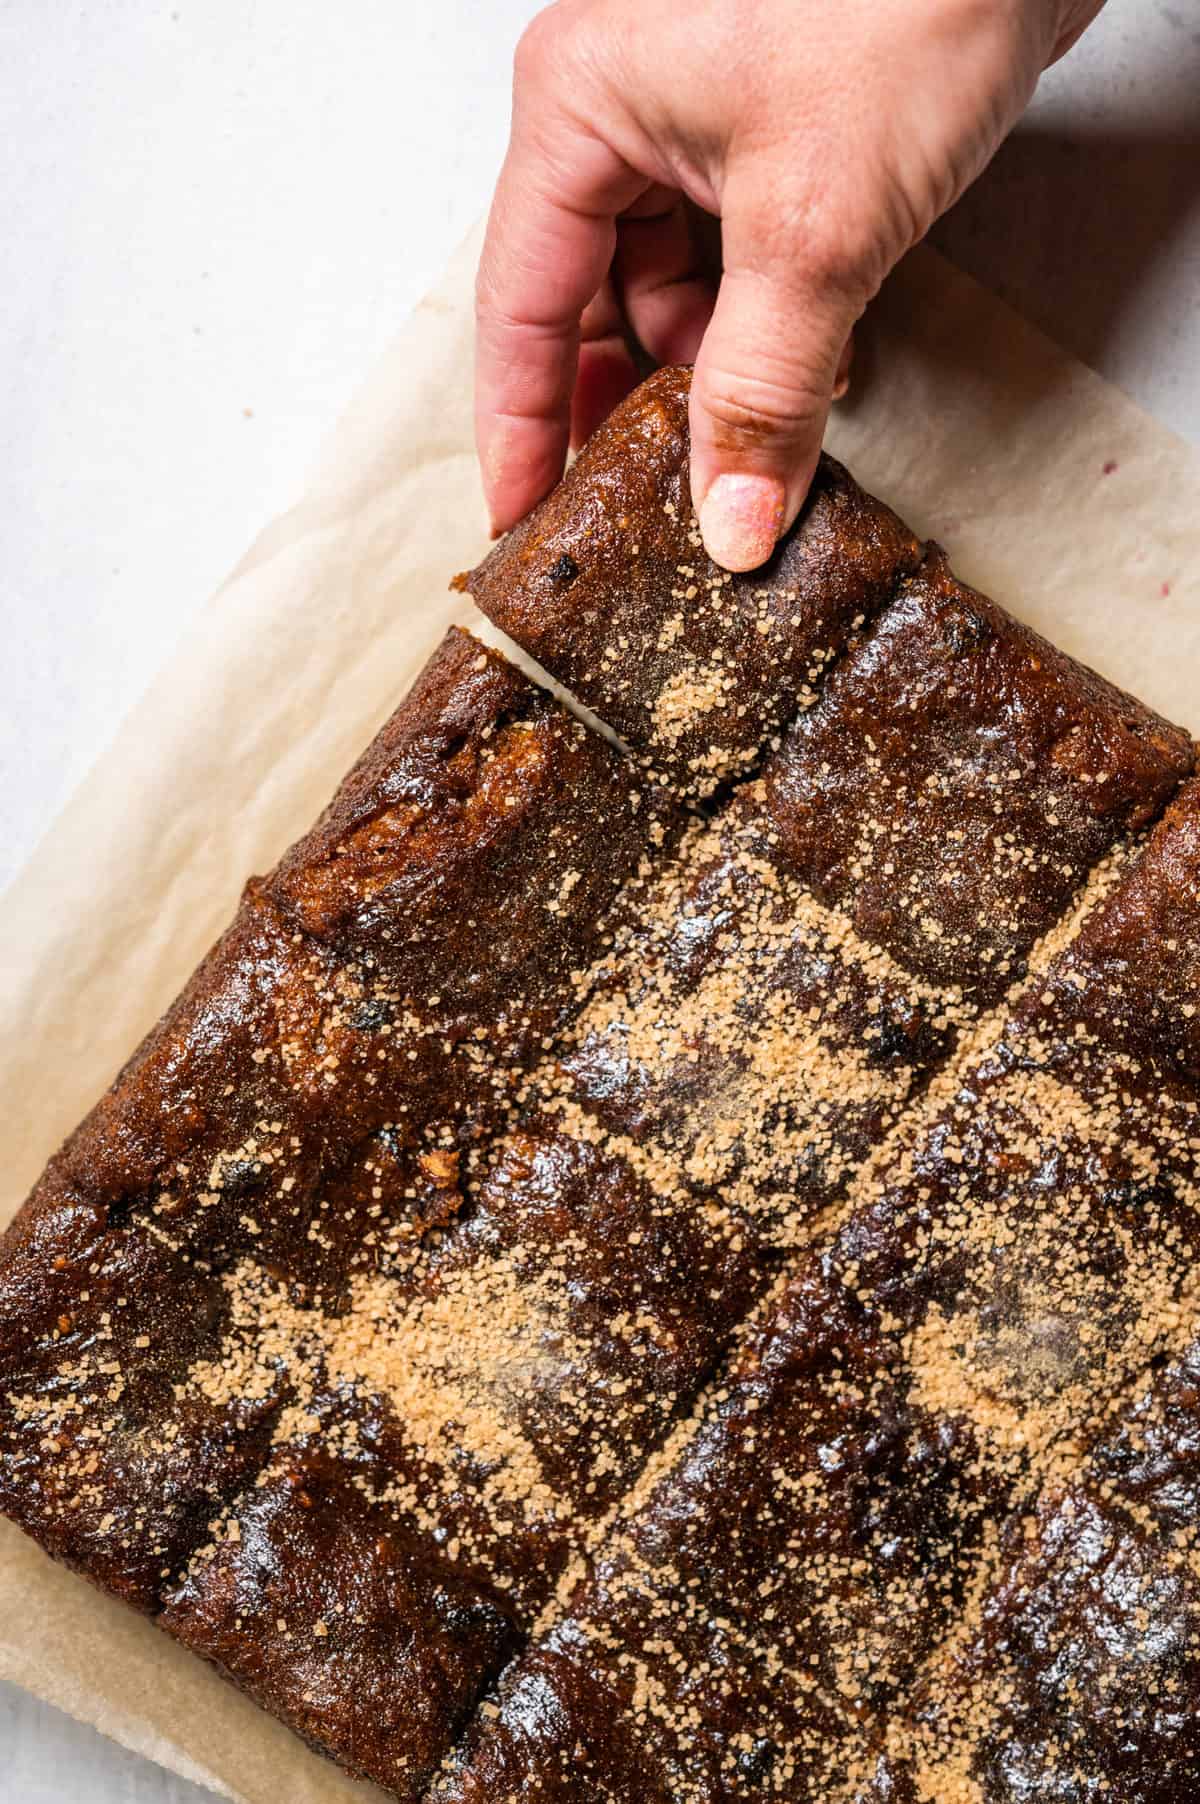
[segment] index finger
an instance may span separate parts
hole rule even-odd
[[[611,147],[561,114],[551,125],[529,123],[529,107],[519,104],[514,117],[513,134],[494,197],[477,280],[475,404],[476,440],[493,531],[502,533],[548,492],[561,474],[568,446],[570,407],[578,357],[580,316],[608,273],[616,243],[616,217],[648,184]]]

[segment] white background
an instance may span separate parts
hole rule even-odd
[[[486,201],[506,135],[510,50],[534,0],[98,0],[0,0],[0,234],[4,265],[0,360],[0,884],[10,876],[172,648],[183,626],[264,524],[297,496],[322,435]],[[1019,135],[936,237],[945,250],[1153,412],[1200,444],[1200,11],[1192,0],[1112,0],[1098,27],[1047,81]],[[199,1804],[202,1795],[9,1688],[0,1687],[1,1804]]]

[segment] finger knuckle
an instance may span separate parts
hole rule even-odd
[[[807,283],[824,295],[839,297],[851,311],[864,303],[877,281],[876,271],[881,260],[876,222],[863,221],[856,212],[823,208],[811,218],[796,247],[797,264],[804,270]]]
[[[514,51],[514,78],[519,86],[539,83],[553,66],[556,46],[561,38],[562,16],[559,6],[548,6],[535,15],[522,31]]]
[[[864,206],[860,197],[846,191],[845,184],[837,182],[815,195],[806,183],[797,192],[776,185],[765,202],[762,183],[746,213],[746,235],[755,248],[751,262],[760,274],[795,294],[844,304],[851,309],[864,303],[888,254],[888,242],[895,234],[884,209]]]
[[[872,205],[864,206],[862,191],[848,192],[844,184],[826,194],[811,211],[805,235],[805,261],[830,294],[842,297],[850,307],[860,311],[876,293],[888,271],[925,232],[937,213],[909,182],[881,169],[870,187]]]
[[[754,372],[717,369],[707,374],[700,399],[721,439],[757,440],[786,438],[804,429],[820,411],[824,401],[818,383],[805,372],[795,371],[787,375],[761,370]]]

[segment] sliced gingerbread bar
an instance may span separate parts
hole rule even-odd
[[[1191,785],[1157,830],[1145,856],[1087,927],[1056,975],[1055,999],[1068,992],[1084,1059],[1102,1042],[1122,1049],[1123,1110],[1178,1125],[1169,1159],[1145,1159],[1126,1195],[1125,1316],[1139,1330],[1136,1360],[1103,1358],[1070,1445],[1055,1460],[1040,1500],[1011,1525],[1003,1553],[962,1628],[929,1663],[913,1702],[911,1727],[895,1727],[860,1797],[917,1801],[951,1782],[980,1804],[1048,1796],[1075,1804],[1106,1796],[1156,1804],[1193,1795],[1200,1781],[1200,1543],[1196,1536],[1200,1493],[1200,1322],[1195,1277],[1200,1144],[1195,1103],[1185,1118],[1180,1097],[1194,1096],[1200,1061],[1192,1000],[1200,948],[1200,786]],[[1086,1333],[1105,1351],[1115,1311],[1102,1306]],[[1064,1308],[1072,1312],[1078,1280],[1068,1269]],[[1113,1254],[1100,1242],[1096,1264],[1112,1266]]]
[[[1190,1002],[1200,951],[1200,783],[1191,783],[1154,831],[1142,855],[1027,992],[996,1041],[959,1074],[956,1092],[916,1136],[878,1195],[844,1226],[831,1263],[872,1313],[911,1332],[914,1362],[928,1391],[985,1423],[995,1459],[1020,1469],[1038,1448],[1073,1447],[1120,1389],[1172,1345],[1200,1238],[1200,1050]]]
[[[668,838],[674,811],[613,749],[504,658],[461,629],[451,629],[410,692],[343,783],[317,827],[284,856],[267,887],[286,918],[341,959],[364,961],[408,999],[418,999],[457,1042],[487,1023],[492,1054],[512,1064],[574,1011],[571,974],[592,955],[615,893],[644,857]]]
[[[512,1798],[574,1796],[559,1772],[559,1747],[578,1733],[581,1769],[599,1797],[622,1796],[630,1760],[652,1773],[647,1795],[708,1803],[740,1796],[750,1768],[762,1799],[826,1799],[851,1771],[872,1765],[872,1743],[933,1647],[990,1569],[1003,1524],[1050,1475],[1077,1469],[1085,1427],[1112,1408],[1112,1394],[1178,1336],[1181,1288],[1195,1260],[1200,1129],[1195,1089],[1169,1070],[1178,1015],[1200,939],[1200,887],[1190,883],[1200,785],[1192,785],[1152,838],[1137,865],[1025,995],[993,1051],[968,1065],[957,1096],[900,1157],[900,1173],[844,1226],[809,1283],[785,1299],[621,1536],[596,1558],[594,1577],[556,1632],[525,1655],[498,1694],[498,1717],[477,1727],[445,1792],[452,1800],[503,1797],[520,1758],[535,1778]],[[1130,1017],[1140,995],[1152,1022],[1146,971],[1161,1003],[1156,1062],[1130,1054]],[[527,1706],[532,1686],[550,1699],[539,1744]],[[611,1741],[585,1737],[609,1712],[624,1725]]]
[[[404,1168],[401,1189],[426,1186],[422,1158],[432,1151],[434,1178],[505,1112],[511,1070],[539,1054],[545,1037],[575,1005],[570,976],[598,946],[605,909],[663,829],[661,796],[636,781],[627,762],[496,654],[455,629],[347,781],[318,827],[286,855],[272,877],[250,885],[235,923],[60,1156],[70,1179],[119,1215],[151,1215],[178,1240],[223,1260],[252,1248],[314,1283],[325,1247],[307,1231],[321,1186],[355,1187],[355,1171],[390,1162]],[[326,1238],[348,1238],[343,1210]]]
[[[461,1804],[641,1797],[681,1804],[722,1804],[741,1797],[823,1801],[866,1747],[872,1717],[894,1700],[964,1593],[973,1553],[987,1522],[970,1425],[946,1431],[907,1399],[897,1376],[899,1345],[864,1324],[852,1301],[812,1272],[794,1284],[737,1360],[664,1472],[597,1557],[591,1581],[576,1594],[565,1616],[503,1679],[492,1714],[475,1725],[434,1795]]]
[[[442,1240],[419,1244],[386,1222],[368,1229],[351,1273],[340,1266],[298,1316],[277,1273],[253,1250],[224,1277],[237,1330],[237,1367],[270,1376],[284,1347],[297,1394],[295,1444],[338,1443],[365,1493],[426,1533],[450,1540],[532,1619],[578,1539],[579,1524],[611,1507],[700,1385],[786,1250],[802,1244],[972,1016],[958,987],[915,978],[797,880],[790,854],[796,816],[789,767],[824,754],[796,734],[766,769],[629,891],[614,945],[580,982],[581,1012],[563,1037],[563,1053],[524,1081],[521,1124],[483,1159],[446,1153],[440,1204],[436,1148],[413,1210]],[[323,1198],[335,1202],[315,1228],[326,1269],[363,1234],[369,1195],[414,1186],[379,1134],[358,1175]],[[985,705],[976,698],[966,726],[955,718],[953,695],[920,720],[911,740],[921,773],[957,771],[964,736],[981,731],[977,764],[1005,773]],[[1163,729],[1158,762],[1144,755],[1125,786],[1123,807],[1105,815],[1109,837],[1153,805],[1187,750]],[[1035,897],[1009,933],[1010,963],[1018,962],[1051,917],[1049,900]],[[825,733],[858,731],[862,683],[830,692]],[[1086,832],[1061,831],[1060,865],[1080,880],[1097,841],[1089,819]],[[899,643],[925,653],[938,599],[910,605]],[[984,782],[955,799],[955,820],[991,819],[993,788]],[[923,810],[911,856],[925,860],[944,823]],[[826,839],[858,830],[846,802],[830,808]],[[850,655],[845,672],[879,665],[870,637]],[[978,860],[955,867],[965,916]],[[1022,661],[1012,653],[1004,689],[1021,694]],[[1089,679],[1080,676],[1075,718],[1084,713]]]
[[[498,1668],[517,1640],[510,1612],[485,1581],[470,1577],[425,1539],[406,1535],[370,1505],[348,1479],[338,1460],[319,1448],[300,1455],[282,1449],[216,1531],[219,1539],[199,1552],[193,1571],[168,1601],[161,1625],[211,1662],[321,1752],[334,1753],[346,1771],[377,1781],[402,1799],[418,1799],[454,1732],[477,1698],[482,1676]]]
[[[888,598],[898,574],[916,567],[921,549],[902,523],[832,460],[823,457],[801,515],[766,566],[745,576],[730,576],[706,557],[695,521],[688,480],[690,370],[671,367],[652,376],[594,433],[557,489],[473,571],[458,580],[490,618],[576,695],[689,793],[709,794],[723,778],[744,772],[771,734],[811,700],[818,682],[856,629]]]
[[[934,545],[859,647],[831,673],[817,701],[791,727],[787,753],[766,766],[770,819],[779,826],[781,852],[821,899],[846,911],[861,936],[885,945],[914,974],[940,984],[956,983],[981,1007],[996,1002],[1020,975],[1032,942],[1065,913],[1083,878],[1120,835],[1153,819],[1193,762],[1188,737],[1099,676],[1076,663],[953,575],[941,549]]]
[[[1055,1488],[1013,1527],[1000,1572],[925,1676],[912,1701],[910,1719],[893,1723],[861,1779],[834,1795],[838,1804],[915,1804],[931,1798],[998,1804],[1043,1797],[1074,1804],[1109,1798],[1125,1804],[1170,1804],[1193,1797],[1200,1783],[1200,1589],[1194,1548],[1186,1553],[1084,1482]]]
[[[578,1516],[594,1515],[619,1498],[670,1421],[687,1403],[785,1252],[804,1243],[974,1015],[958,984],[913,977],[887,950],[887,922],[871,916],[876,943],[860,936],[843,911],[819,902],[794,874],[805,766],[823,766],[829,739],[862,730],[862,695],[870,684],[875,713],[909,711],[914,667],[935,664],[946,597],[926,587],[909,599],[895,657],[897,697],[872,635],[850,653],[817,707],[820,735],[791,734],[757,781],[742,785],[711,822],[694,826],[676,854],[636,888],[638,906],[585,986],[589,995],[557,1058],[528,1080],[523,1129],[502,1153],[452,1257],[501,1259],[528,1294],[553,1282],[555,1328],[543,1321],[543,1340],[554,1345],[537,1384],[511,1398],[508,1415]],[[1022,817],[1031,863],[1053,844],[1056,871],[1004,930],[1005,968],[1015,971],[1095,856],[1158,805],[1190,758],[1186,739],[1028,637],[990,606],[991,661],[1004,667],[989,689],[966,653],[937,678],[951,692],[918,715],[910,740],[914,768],[943,805],[916,810],[909,847],[892,846],[897,868],[927,870],[946,841],[947,820],[963,828],[969,853],[951,836],[943,867],[953,876],[963,937],[973,921],[977,951],[997,946],[1002,930],[988,914],[994,868],[976,855],[1013,761],[999,728],[1019,708],[1043,729],[1024,763],[1027,777],[1047,748],[1087,735],[1102,750],[1069,763],[1069,774]],[[859,831],[846,795],[827,809],[824,845]],[[1108,796],[1093,807],[1092,770],[1105,759]],[[956,786],[970,744],[977,782]],[[512,1537],[491,1556],[505,1565]],[[620,1336],[603,1331],[615,1314]]]
[[[1200,782],[1186,784],[1151,836],[1143,855],[1081,933],[1070,963],[1062,967],[1055,990],[1069,993],[1075,1008],[1091,1032],[1115,1046],[1123,1046],[1130,1061],[1190,1085],[1200,1080],[1200,842]]]
[[[83,1193],[53,1164],[3,1240],[0,1259],[0,1507],[55,1555],[134,1606],[152,1611],[164,1586],[202,1539],[227,1498],[252,1476],[266,1455],[283,1384],[275,1377],[255,1393],[216,1401],[199,1394],[179,1394],[195,1361],[215,1357],[230,1324],[221,1286],[159,1235],[113,1219],[112,1211]]]
[[[0,1504],[56,1554],[149,1611],[160,1607],[199,1548],[237,1533],[238,1504],[265,1459],[311,1451],[310,1393],[319,1381],[344,1391],[370,1379],[371,1318],[345,1329],[330,1358],[321,1336],[373,1282],[404,1294],[423,1241],[462,1208],[464,1171],[474,1148],[507,1115],[514,1079],[577,1001],[574,979],[604,942],[604,913],[621,885],[671,831],[660,793],[650,795],[626,759],[493,653],[455,631],[313,833],[247,893],[235,923],[90,1117],[64,1146],[5,1238],[0,1263]],[[406,1551],[417,1619],[447,1585],[491,1621],[496,1591],[429,1541],[426,1570]],[[464,1637],[451,1703],[412,1733],[448,1739],[470,1689],[482,1687],[511,1629]],[[286,1655],[261,1648],[280,1711],[296,1716],[306,1681],[297,1668],[289,1703]],[[359,1488],[361,1557],[397,1526]],[[246,1358],[246,1309],[254,1307],[268,1334]],[[337,1401],[346,1447],[357,1417]],[[331,1747],[354,1767],[353,1746]]]

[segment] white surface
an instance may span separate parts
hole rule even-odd
[[[533,0],[444,0],[434,9],[405,0],[173,0],[0,0],[0,230],[7,255],[0,377],[0,880],[11,874],[202,602],[259,528],[295,495],[325,429],[485,201],[505,135],[510,48]],[[1200,28],[1192,0],[1113,0],[1099,27],[1047,81],[1025,128],[937,236],[943,248],[1178,430],[1200,442]],[[201,1804],[202,1795],[12,1689],[0,1687],[0,1804]]]

